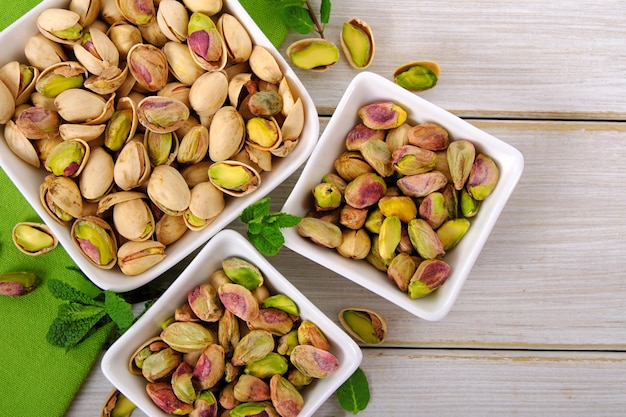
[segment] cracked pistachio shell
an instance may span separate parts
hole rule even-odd
[[[469,229],[470,225],[470,221],[464,218],[458,218],[449,220],[442,224],[436,231],[436,232],[442,243],[444,250],[448,251],[454,248]]]
[[[371,247],[371,240],[368,233],[365,229],[352,230],[352,229],[342,230],[342,243],[336,248],[339,253],[340,254],[345,257],[355,259],[364,259],[370,251]]]
[[[431,171],[423,173],[405,176],[397,180],[396,183],[398,187],[405,195],[418,198],[423,197],[433,192],[441,189],[446,185],[448,181],[444,174],[438,171]]]
[[[292,330],[293,325],[293,321],[289,314],[282,310],[270,307],[268,308],[260,308],[258,316],[247,322],[249,329],[265,330],[277,336],[282,336]]]
[[[104,32],[92,26],[84,35],[82,41],[78,42],[73,45],[73,51],[76,58],[90,73],[99,76],[106,69],[110,67],[119,67],[119,52],[114,44]]]
[[[366,126],[362,123],[359,123],[347,134],[346,139],[346,149],[352,151],[359,150],[362,144],[371,139],[385,140],[385,130],[375,130],[370,128]]]
[[[164,45],[163,50],[167,58],[168,64],[171,72],[177,80],[184,84],[189,86],[193,84],[199,77],[205,73],[205,70],[198,66],[192,57],[186,45],[178,42],[170,41]],[[179,3],[175,1],[170,0],[170,2]]]
[[[106,129],[106,125],[104,124],[91,125],[83,124],[65,123],[60,125],[59,126],[59,134],[63,140],[70,140],[76,138],[80,138],[88,142],[94,141],[101,138]]]
[[[312,345],[297,345],[292,351],[290,355],[290,361],[298,370],[304,374],[314,378],[324,378],[336,371],[339,366],[339,361],[332,353],[316,347]]]
[[[126,60],[129,51],[135,44],[142,43],[142,36],[140,30],[135,26],[121,21],[111,25],[107,32],[107,34],[118,50],[119,55],[121,60]]]
[[[133,138],[136,132],[138,124],[136,103],[128,97],[121,97],[114,112],[111,117],[107,122],[104,134],[104,146],[113,151],[119,151],[127,142]]]
[[[400,252],[392,259],[387,268],[387,274],[390,280],[402,291],[407,291],[409,282],[417,267],[414,258],[404,252]]]
[[[228,78],[228,98],[231,105],[237,108],[251,92],[257,91],[257,83],[252,80],[252,73],[248,72],[242,72],[236,74],[230,78]]]
[[[198,389],[203,390],[212,388],[223,378],[225,370],[225,353],[223,348],[219,344],[213,343],[203,350],[196,363],[193,370],[193,375]]]
[[[386,101],[381,101],[368,104],[361,107],[357,112],[362,121],[368,128],[385,130],[395,128],[401,125],[406,121],[407,115],[406,110],[392,102]]]
[[[148,24],[154,21],[156,14],[155,6],[152,0],[116,0],[115,2],[121,14],[130,22],[139,26]]]
[[[219,297],[217,292],[213,286],[207,283],[203,283],[196,286],[189,291],[187,295],[187,300],[191,309],[198,318],[204,321],[211,322],[218,321],[223,313],[223,309],[219,301]]]
[[[439,66],[436,62],[430,61],[417,61],[413,62],[407,63],[396,68],[393,73],[393,79],[396,84],[410,91],[421,91],[429,89],[436,85],[440,72]]]
[[[251,375],[243,374],[239,376],[239,377],[233,389],[233,394],[236,400],[244,403],[247,402],[255,402],[270,400],[270,391],[268,383],[261,379]]]
[[[183,215],[186,225],[192,230],[200,230],[209,225],[225,208],[225,199],[222,191],[207,181],[196,184],[191,190],[191,197],[189,206]]]
[[[468,193],[476,200],[481,201],[489,196],[497,184],[499,177],[499,169],[494,160],[485,154],[479,153],[475,159],[469,174],[468,181],[466,185]]]
[[[155,228],[155,232],[156,240],[167,246],[175,242],[179,239],[189,230],[186,225],[182,216],[175,216],[164,214],[158,221]]]
[[[440,125],[435,123],[423,123],[412,127],[407,133],[409,142],[411,144],[427,150],[438,151],[446,149],[449,144],[449,138],[448,131]]]
[[[339,60],[339,50],[334,43],[324,39],[312,38],[298,40],[287,47],[286,53],[291,61],[296,67],[316,72],[324,72],[331,68]]]
[[[178,170],[168,165],[159,165],[153,169],[148,182],[147,191],[153,203],[157,205],[163,212],[172,215],[181,215],[189,206],[191,198],[191,193],[184,179]]]
[[[59,136],[59,128],[61,121],[59,114],[56,110],[38,106],[30,106],[20,112],[15,121],[16,125],[23,134],[29,139],[51,139]],[[0,82],[0,90],[3,84]],[[8,99],[12,102],[12,98]],[[3,94],[0,92],[0,96]]]
[[[118,265],[120,269],[125,275],[132,276],[137,275],[151,268],[160,262],[165,258],[165,245],[157,241],[148,240],[146,241],[128,241],[121,246],[118,251]]]
[[[71,45],[78,41],[82,37],[83,27],[79,24],[80,16],[78,13],[67,9],[55,8],[51,8],[43,11],[38,17],[36,23],[39,30],[42,35],[51,40],[58,43]]]
[[[380,176],[385,177],[391,176],[394,172],[394,168],[392,164],[392,156],[387,144],[383,140],[377,139],[371,139],[361,144],[359,149],[364,158],[375,170]]]
[[[34,146],[12,120],[10,120],[5,124],[4,131],[4,137],[7,144],[11,151],[22,160],[35,167],[39,168],[41,164],[38,153]]]
[[[436,259],[426,259],[419,264],[413,276],[410,281],[408,291],[409,297],[413,299],[424,297],[444,284],[450,273],[450,266],[442,260]]]
[[[436,229],[444,223],[448,218],[449,213],[446,204],[446,200],[444,196],[441,192],[432,192],[423,198],[419,206],[419,213],[421,218],[427,221],[430,226],[434,229]]]
[[[128,92],[123,91],[123,87],[128,83],[127,79],[131,79],[134,83],[134,79],[128,77],[129,72],[128,67],[124,62],[121,68],[114,66],[110,66],[104,69],[100,75],[90,75],[84,83],[84,87],[98,94],[104,95],[111,94],[115,92],[121,93],[120,95],[128,94]]]
[[[242,148],[244,144],[245,132],[245,126],[244,121],[240,113],[232,106],[225,106],[216,111],[210,126],[208,135],[209,139],[208,152],[210,159],[216,162],[227,160],[237,154]]]
[[[103,406],[100,417],[129,417],[136,408],[136,405],[134,404],[118,390],[114,389],[109,395]]]
[[[69,5],[69,9],[79,14],[80,18],[79,23],[85,27],[91,25],[97,18],[100,11],[101,5],[101,0],[71,0]]]
[[[24,51],[27,61],[33,66],[42,71],[55,64],[67,61],[66,53],[60,44],[45,37],[40,33],[32,36],[27,40]]]
[[[11,92],[7,86],[4,81],[0,80],[0,124],[4,124],[11,120],[15,111],[15,100]]]
[[[41,255],[51,251],[57,246],[58,240],[46,224],[31,222],[20,222],[15,225],[12,231],[12,236],[15,246],[23,253],[33,256]]]
[[[36,79],[35,87],[36,91],[43,95],[44,97],[53,98],[65,90],[72,88],[79,88],[83,86],[84,81],[88,75],[87,69],[78,62],[72,61],[58,63],[51,66],[42,71]]]
[[[224,40],[230,62],[237,63],[244,62],[248,60],[252,52],[253,43],[247,31],[240,21],[234,16],[228,13],[222,13],[217,23],[218,30]]]
[[[143,184],[151,175],[151,170],[149,158],[147,151],[143,143],[137,140],[131,140],[125,144],[119,153],[114,166],[114,180],[117,186],[123,190],[129,190]]]
[[[54,100],[55,105],[60,116],[66,121],[72,123],[77,123],[98,124],[109,120],[114,112],[114,93],[107,100],[99,95],[87,90],[75,88],[71,88],[60,93]]]
[[[277,121],[272,117],[267,118],[263,117],[252,117],[246,123],[246,128],[247,142],[250,146],[265,150],[271,150],[277,148],[282,142],[281,130]]]
[[[220,71],[214,71],[212,72],[207,72],[199,77],[191,86],[189,93],[189,101],[192,108],[202,117],[207,117],[215,115],[217,111],[223,107],[228,95],[228,90],[229,82],[224,72]]]
[[[260,45],[254,45],[249,58],[249,64],[252,71],[258,78],[271,84],[279,84],[283,77],[283,73],[276,59],[268,49]]]
[[[222,0],[183,0],[183,4],[192,12],[201,12],[209,16],[212,16],[218,13],[222,10],[223,3]]]
[[[364,308],[347,308],[340,311],[339,316],[339,320],[342,325],[348,332],[352,336],[359,342],[367,344],[379,344],[383,342],[387,334],[387,323],[384,317],[379,313],[373,310]]]
[[[164,52],[160,49],[150,44],[135,44],[129,51],[127,57],[127,61],[130,73],[137,82],[138,85],[150,92],[155,92],[161,89],[167,84],[169,72],[167,58]]]
[[[172,386],[170,382],[149,382],[146,386],[146,391],[148,395],[157,406],[162,410],[167,413],[179,415],[186,415],[193,411],[193,405],[185,403],[176,397]]]
[[[275,344],[274,338],[271,333],[264,330],[252,330],[244,336],[243,336],[236,346],[231,360],[234,366],[239,366],[246,365],[255,361],[262,359],[274,350]]]
[[[449,170],[455,189],[460,190],[464,187],[468,179],[476,154],[475,146],[468,140],[456,140],[449,143],[446,153]]]
[[[360,175],[348,183],[345,190],[344,195],[346,203],[356,208],[364,208],[369,207],[377,203],[387,192],[387,185],[382,177],[374,173],[366,173]]]
[[[205,160],[201,162],[189,165],[181,169],[181,173],[190,188],[192,188],[196,185],[200,183],[209,181],[208,172],[208,168],[213,162]]]
[[[188,164],[194,164],[202,161],[208,152],[209,144],[209,130],[203,125],[198,124],[190,128],[180,141],[180,142],[176,158],[179,163]]]
[[[251,291],[259,286],[263,285],[264,280],[262,272],[253,264],[246,260],[238,257],[231,256],[222,260],[222,268],[227,277],[234,282],[245,287],[246,288]]]
[[[296,228],[301,237],[302,236],[310,239],[316,244],[330,248],[335,248],[342,244],[342,232],[340,228],[334,224],[323,220],[312,217],[303,217]]]
[[[91,150],[87,142],[81,139],[72,139],[62,142],[55,146],[47,157],[44,164],[46,170],[58,176],[65,176],[74,178],[78,176],[85,166],[89,158]]]
[[[414,200],[410,197],[406,196],[383,196],[378,202],[378,207],[383,216],[387,217],[394,216],[398,217],[403,223],[408,223],[417,216],[418,210]]]
[[[258,172],[250,166],[240,162],[232,160],[217,162],[211,165],[208,170],[209,178],[210,182],[225,193],[235,197],[240,197],[249,194],[259,188],[261,184],[261,178]]]
[[[40,70],[34,66],[21,63],[18,61],[11,61],[4,65],[0,69],[0,80],[6,85],[14,99],[16,107],[28,101],[31,93],[35,87],[35,83],[39,76]]]
[[[292,107],[281,126],[281,135],[284,143],[288,141],[296,141],[300,136],[304,127],[305,116],[304,115],[304,106],[301,98],[298,98]]]
[[[178,137],[175,132],[157,133],[147,129],[144,134],[143,144],[147,151],[151,166],[154,167],[160,165],[171,165],[175,160],[178,153],[179,145]]]
[[[66,225],[72,220],[81,216],[83,209],[83,200],[78,185],[71,178],[49,174],[44,180],[40,187],[40,200],[45,209],[55,220],[61,224]]]
[[[162,0],[158,5],[156,17],[158,25],[165,36],[170,40],[179,43],[181,43],[185,41],[187,37],[187,28],[189,19],[187,10],[183,4],[174,0]]]
[[[115,238],[113,230],[107,222],[95,216],[87,216],[78,219],[72,224],[71,233],[72,240],[75,245],[88,260],[97,267],[105,269],[111,269],[117,261],[117,242]]]
[[[343,24],[340,39],[343,51],[350,65],[356,69],[365,69],[372,63],[375,52],[375,44],[372,30],[367,23],[358,18],[353,18]]]
[[[183,125],[190,115],[189,108],[179,100],[162,96],[149,96],[142,99],[137,105],[137,115],[140,124],[156,133],[167,133],[175,131]]]
[[[304,400],[301,393],[298,390],[289,380],[279,375],[275,375],[271,377],[269,385],[270,387],[270,395],[272,404],[281,417],[296,417],[304,406]]]
[[[230,282],[222,284],[218,288],[218,295],[224,307],[237,317],[238,317],[247,322],[252,320],[258,316],[259,312],[259,303],[250,290],[247,289],[241,285]]]
[[[224,68],[228,57],[225,42],[212,19],[206,14],[199,12],[193,12],[189,18],[188,27],[187,45],[194,60],[200,67],[208,71],[218,71]]]
[[[150,208],[146,202],[140,198],[135,198],[119,202],[113,206],[113,222],[118,233],[127,239],[133,241],[144,241],[150,239],[154,232],[154,217]]]
[[[145,25],[137,26],[140,32],[145,43],[152,45],[158,48],[162,48],[168,41],[168,39],[163,33],[159,27],[158,23],[154,20],[149,23]]]
[[[161,339],[171,347],[178,352],[185,353],[196,351],[204,349],[213,343],[213,336],[210,330],[198,323],[194,322],[174,322],[163,329],[160,335]]]
[[[424,259],[433,259],[445,254],[442,243],[435,231],[432,228],[424,219],[413,219],[408,226],[408,231],[411,242],[419,255]]]
[[[34,273],[28,272],[9,272],[0,274],[0,295],[11,296],[19,296],[27,294],[36,288],[39,283],[39,278]]]
[[[374,171],[373,167],[365,160],[360,152],[352,151],[346,151],[339,155],[334,162],[334,167],[340,177],[344,180],[350,182],[362,174]]]
[[[437,159],[436,152],[413,145],[408,144],[398,146],[392,153],[392,163],[396,171],[403,175],[413,175],[431,171],[435,167]]]
[[[83,197],[86,201],[93,202],[98,201],[110,191],[114,184],[113,169],[114,171],[114,159],[102,146],[91,149],[90,155],[79,177],[79,188]]]
[[[395,252],[397,247],[400,242],[402,233],[401,229],[402,227],[400,219],[396,216],[389,216],[384,219],[381,225],[379,233],[379,251],[381,258],[390,260],[395,256]]]

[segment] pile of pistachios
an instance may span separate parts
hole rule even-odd
[[[363,105],[358,111],[361,122],[350,131],[345,139],[346,149],[334,161],[334,171],[325,175],[312,191],[312,210],[298,225],[299,234],[323,246],[336,249],[341,256],[366,261],[387,274],[388,278],[411,298],[419,298],[427,295],[444,284],[450,274],[451,267],[444,259],[445,255],[455,247],[471,226],[470,219],[477,214],[482,201],[490,195],[499,180],[499,169],[493,159],[477,150],[470,140],[462,139],[452,140],[444,126],[430,122],[409,124],[405,109],[389,100]]]
[[[36,17],[38,33],[26,41],[24,62],[12,61],[0,68],[0,124],[4,125],[4,139],[11,150],[26,163],[46,170],[47,175],[39,190],[42,205],[55,221],[67,226],[75,245],[93,265],[106,269],[117,266],[126,275],[138,275],[164,259],[167,246],[189,231],[206,229],[223,210],[229,198],[244,196],[259,188],[263,172],[271,171],[274,159],[286,157],[296,146],[304,126],[304,104],[271,51],[255,42],[238,18],[222,9],[222,0],[165,0],[159,1],[71,0],[67,9],[49,8]]]
[[[239,257],[229,257],[222,260],[222,268],[212,273],[205,283],[199,284],[188,292],[187,301],[176,309],[174,317],[163,325],[163,329],[159,336],[142,343],[130,359],[129,368],[131,373],[141,375],[147,380],[146,391],[155,404],[165,412],[180,415],[220,415],[221,411],[228,410],[231,417],[272,416],[295,417],[305,404],[300,390],[317,379],[326,377],[339,368],[339,361],[330,351],[331,345],[319,327],[311,321],[300,319],[298,304],[282,293],[270,294],[262,272],[253,264]]]

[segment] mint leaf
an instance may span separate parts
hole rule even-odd
[[[248,225],[248,233],[253,234],[257,234],[261,233],[261,232],[264,227],[264,223],[263,225],[262,219],[256,219],[254,220],[249,222]]]
[[[326,24],[329,22],[331,10],[331,1],[329,0],[322,0],[320,8],[320,19],[322,23],[322,24]]]
[[[312,29],[315,25],[313,20],[306,8],[299,6],[289,6],[283,9],[283,14],[285,23],[292,29],[297,32],[301,34],[308,34]]]
[[[242,212],[239,217],[240,221],[246,224],[250,223],[253,220],[258,219],[268,214],[270,209],[270,198],[265,198],[256,202],[245,208]]]
[[[60,299],[65,301],[76,302],[86,304],[98,304],[98,302],[94,301],[92,297],[89,296],[81,291],[76,289],[70,285],[60,280],[56,279],[50,279],[48,282],[48,287],[50,291],[55,298]]]
[[[277,254],[284,243],[284,238],[279,229],[272,227],[265,227],[257,234],[248,234],[248,237],[251,242],[264,256],[273,256]]]
[[[106,313],[116,324],[121,332],[123,332],[131,326],[134,320],[134,316],[131,305],[122,298],[112,291],[106,289],[105,294],[105,307]]]
[[[68,303],[60,305],[58,317],[54,319],[48,331],[46,338],[52,345],[68,349],[74,346],[82,340],[89,332],[105,315],[104,308],[97,306],[85,305],[77,303]]]
[[[278,213],[273,213],[266,216],[264,220],[266,224],[270,224],[276,227],[282,228],[291,227],[297,226],[301,219],[302,218],[298,216],[285,213],[280,212]]]
[[[361,368],[357,368],[355,372],[336,390],[336,395],[341,406],[346,410],[356,414],[366,408],[370,398],[369,386],[366,375],[364,373]]]

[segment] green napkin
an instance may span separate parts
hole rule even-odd
[[[0,397],[0,416],[12,416],[47,417],[62,416],[98,357],[111,329],[111,325],[101,329],[70,351],[49,344],[46,339],[48,328],[57,314],[58,306],[63,302],[53,297],[47,287],[47,280],[53,278],[62,280],[89,294],[99,290],[79,273],[66,268],[75,265],[60,244],[52,251],[44,255],[33,257],[21,253],[12,242],[11,233],[15,224],[24,221],[42,222],[5,173],[0,171],[0,273],[15,271],[31,271],[40,277],[42,283],[28,295],[17,297],[0,296],[0,379],[3,393]]]
[[[286,36],[289,29],[279,17],[276,12],[276,6],[277,0],[239,0],[240,4],[245,8],[248,13],[276,48],[279,48]]]

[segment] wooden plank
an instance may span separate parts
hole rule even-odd
[[[363,349],[364,356],[361,366],[369,381],[371,398],[367,408],[357,415],[364,417],[374,416],[405,417],[410,415],[429,416],[487,416],[517,415],[521,416],[544,415],[569,417],[574,416],[621,416],[626,402],[623,392],[626,387],[626,354],[610,352],[554,352],[434,350],[428,349],[374,349]],[[66,414],[67,417],[92,416],[97,415],[108,394],[113,388],[98,370],[94,369]],[[334,393],[317,412],[315,416],[348,416],[353,414],[343,410]],[[137,409],[132,417],[142,417],[146,415]]]
[[[397,0],[392,5],[375,2],[333,2],[330,22],[325,31],[326,38],[338,44],[341,25],[352,17],[360,17],[373,28],[376,44],[375,60],[368,69],[390,79],[395,68],[404,63],[424,59],[437,61],[441,67],[441,78],[435,88],[419,95],[463,117],[510,117],[514,118],[626,120],[626,62],[623,58],[626,53],[626,29],[621,19],[626,13],[626,3],[617,0],[580,2],[574,1],[547,2],[540,0],[531,0],[523,2],[490,0],[478,2],[463,0],[449,2]],[[298,70],[298,74],[310,92],[321,114],[331,114],[345,88],[358,71],[350,68],[343,57],[332,69],[322,74]],[[291,33],[281,49],[283,53],[290,42],[310,36]]]

